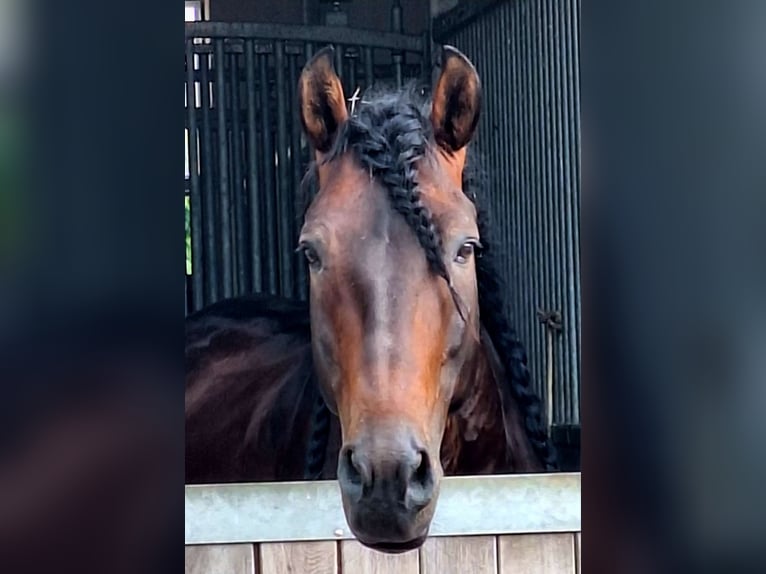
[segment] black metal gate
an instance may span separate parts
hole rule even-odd
[[[532,374],[539,394],[550,400],[554,425],[580,425],[580,327],[581,321],[579,244],[580,198],[579,0],[481,0],[465,3],[432,23],[435,41],[455,45],[473,61],[481,76],[485,92],[483,114],[479,128],[478,147],[487,160],[492,186],[490,196],[485,200],[497,236],[495,241],[507,249],[502,272],[509,289],[509,312],[528,350]]]
[[[187,277],[187,313],[221,299],[244,293],[261,292],[305,299],[308,291],[304,259],[295,254],[298,228],[303,209],[299,196],[300,182],[312,153],[300,130],[296,90],[300,69],[315,50],[331,43],[336,47],[336,66],[349,96],[359,87],[362,91],[374,80],[399,85],[412,78],[426,77],[430,72],[430,42],[421,36],[316,26],[294,26],[241,23],[196,22],[186,24],[185,132],[186,166],[185,182],[189,207],[191,246],[191,272]]]

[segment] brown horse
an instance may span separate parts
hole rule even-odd
[[[310,268],[310,306],[258,296],[224,301],[189,318],[187,329],[187,482],[206,482],[300,479],[306,459],[318,477],[338,479],[348,524],[361,543],[388,552],[405,551],[423,544],[434,512],[442,474],[554,471],[557,460],[542,423],[540,402],[531,389],[524,351],[507,322],[482,220],[478,217],[467,152],[478,122],[481,104],[480,80],[470,61],[454,48],[444,47],[431,101],[423,102],[410,90],[367,95],[350,116],[330,48],[320,51],[304,66],[299,83],[301,120],[317,157],[305,180],[319,189],[307,212],[299,243]]]

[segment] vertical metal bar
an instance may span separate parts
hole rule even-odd
[[[370,88],[374,83],[374,53],[372,47],[364,47],[364,55],[365,77],[366,88]]]
[[[252,39],[246,39],[244,44],[245,56],[247,100],[247,153],[248,175],[248,202],[250,225],[250,261],[251,279],[249,288],[257,292],[263,288],[262,280],[263,276],[261,249],[262,245],[261,240],[261,182],[259,176],[257,149],[256,102],[256,87],[254,45]]]
[[[402,33],[403,29],[403,12],[400,0],[395,0],[392,2],[391,13],[391,30],[396,33]],[[400,51],[393,51],[393,59],[395,71],[396,85],[397,88],[401,88],[402,84],[402,73],[403,53]]]
[[[536,182],[534,147],[534,113],[535,109],[533,65],[532,60],[532,20],[530,3],[523,3],[522,7],[524,16],[524,36],[523,53],[525,70],[526,98],[526,115],[525,122],[526,140],[525,145],[527,153],[526,158],[527,167],[526,194],[527,205],[526,230],[529,282],[528,286],[529,298],[529,303],[525,311],[525,319],[526,327],[529,333],[530,349],[530,367],[533,373],[533,380],[538,392],[542,396],[539,386],[538,367],[538,359],[541,355],[543,350],[539,342],[535,312],[539,299],[539,291],[537,282],[536,251],[537,244],[535,235],[537,227],[535,204]]]
[[[277,136],[278,188],[278,224],[281,294],[286,297],[294,297],[294,289],[292,235],[292,226],[293,214],[288,167],[287,134],[287,117],[286,100],[288,96],[286,90],[284,41],[275,41],[275,60],[277,104]]]
[[[547,287],[546,250],[546,226],[544,216],[545,189],[543,135],[543,89],[541,81],[541,54],[539,49],[541,33],[539,17],[539,11],[540,1],[531,4],[532,36],[532,43],[530,47],[533,74],[534,112],[534,125],[533,129],[534,141],[535,176],[535,191],[533,195],[534,207],[534,226],[536,245],[535,251],[537,288],[537,304],[545,309],[549,306]],[[547,398],[548,393],[545,383],[546,332],[536,324],[540,352],[537,356],[537,379],[541,394]]]
[[[490,135],[494,141],[493,145],[494,183],[492,187],[494,194],[494,220],[497,224],[495,228],[495,234],[500,244],[504,255],[507,249],[507,244],[501,241],[503,228],[507,223],[506,208],[508,202],[506,169],[507,159],[504,155],[504,143],[507,138],[506,124],[507,116],[507,99],[508,87],[504,79],[502,42],[504,33],[498,25],[497,16],[498,7],[492,13],[493,18],[487,17],[483,25],[491,30],[492,45],[489,50],[489,54],[485,57],[487,64],[484,70],[485,75],[489,73],[494,74],[493,100],[494,126]],[[509,285],[509,277],[507,257],[503,256],[501,260],[502,264],[500,269],[504,285]],[[504,297],[504,307],[503,311],[507,316],[509,309],[509,301]],[[481,47],[477,46],[476,50],[481,51]]]
[[[215,192],[213,184],[213,154],[211,133],[212,129],[210,117],[210,92],[211,88],[208,77],[209,61],[209,54],[200,54],[199,61],[200,67],[202,131],[201,146],[201,170],[204,185],[202,199],[203,223],[205,287],[205,303],[210,304],[218,300],[219,292],[218,255],[216,249],[216,219]]]
[[[545,153],[543,135],[543,109],[545,104],[543,100],[542,69],[543,65],[540,47],[540,39],[542,35],[539,10],[540,2],[532,2],[532,45],[530,46],[534,77],[534,91],[535,97],[534,120],[535,152],[535,172],[536,188],[534,196],[535,214],[535,237],[537,241],[537,248],[534,256],[538,263],[537,268],[538,305],[546,309],[551,306],[548,290],[548,270],[547,245],[545,213],[545,202],[547,198],[545,174]],[[545,381],[546,364],[545,366],[547,337],[544,329],[540,329],[539,322],[536,326],[540,342],[541,351],[538,355],[538,381],[542,392],[541,396],[548,398],[548,390]]]
[[[294,219],[296,226],[296,231],[302,223],[303,208],[307,198],[303,197],[301,191],[301,185],[304,168],[303,156],[301,145],[301,130],[297,92],[298,81],[297,54],[289,56],[289,69],[291,104],[291,151],[293,182],[293,197]],[[302,300],[307,300],[308,288],[305,258],[300,257],[295,261],[296,273],[296,286],[298,297]],[[297,244],[297,233],[293,232],[292,241]]]
[[[510,220],[511,198],[511,176],[510,169],[511,165],[510,144],[512,135],[511,130],[511,117],[510,110],[515,104],[510,96],[512,89],[510,78],[510,68],[508,44],[509,28],[503,25],[507,15],[508,5],[504,4],[498,7],[498,16],[494,24],[497,28],[499,33],[498,41],[499,63],[501,67],[500,88],[501,100],[498,104],[501,108],[500,154],[502,186],[502,225],[499,229],[499,236],[504,247],[505,282],[507,286],[512,285],[513,278],[511,262],[508,256],[510,241],[508,234],[511,224]],[[506,297],[506,305],[510,308],[510,298]]]
[[[514,308],[514,313],[518,314],[523,305],[523,281],[524,273],[523,262],[520,196],[522,184],[521,175],[521,154],[522,150],[521,137],[521,106],[522,102],[521,83],[521,74],[519,64],[519,41],[520,33],[518,4],[514,4],[508,8],[511,16],[511,37],[512,45],[511,50],[512,70],[512,88],[513,98],[511,106],[512,110],[511,116],[513,120],[512,141],[513,164],[512,191],[512,242],[513,264],[515,279],[513,286]]]
[[[545,206],[548,238],[548,277],[550,305],[551,309],[563,313],[563,303],[559,295],[558,287],[560,283],[559,266],[559,245],[556,234],[556,222],[558,218],[558,212],[555,208],[558,191],[555,163],[556,147],[554,138],[555,110],[553,75],[555,56],[551,49],[552,25],[548,11],[548,0],[543,0],[540,5],[543,49],[545,62],[545,73],[543,79],[545,90],[545,109],[546,173],[548,196]],[[563,377],[561,347],[563,338],[560,333],[553,333],[553,381],[555,392],[552,398],[554,407],[554,423],[562,420],[561,412],[564,404],[562,392],[567,384]]]
[[[551,271],[552,275],[552,307],[560,311],[563,320],[567,303],[561,292],[562,280],[562,253],[560,229],[560,202],[561,188],[560,181],[561,173],[559,168],[560,148],[558,137],[560,125],[559,113],[560,106],[558,72],[559,55],[555,47],[556,31],[552,4],[552,0],[544,0],[543,9],[546,50],[547,71],[546,82],[548,89],[548,106],[549,169],[550,201],[547,207],[549,219],[552,249]],[[566,344],[566,324],[563,333],[559,333],[554,339],[555,350],[554,355],[555,368],[554,373],[554,384],[557,390],[555,394],[555,421],[563,422],[567,402],[566,391],[569,385],[569,380],[562,350]]]
[[[567,253],[568,249],[567,244],[571,239],[566,233],[566,216],[564,212],[566,204],[566,194],[570,193],[569,183],[562,185],[561,199],[559,208],[560,212],[559,220],[564,232],[562,236],[562,265],[564,272],[562,291],[564,302],[564,307],[562,315],[563,324],[562,339],[562,355],[561,362],[565,364],[566,371],[571,371],[569,356],[572,343],[571,332],[571,326],[569,322],[569,308],[572,302],[568,294],[566,285],[568,281],[566,275],[570,272]],[[566,53],[561,48],[561,38],[563,34],[562,24],[565,25],[566,20],[563,3],[559,3],[558,8],[560,15],[556,20],[556,45],[561,69],[566,73],[567,65],[565,61]],[[569,121],[565,101],[560,101],[558,106],[557,113],[561,118],[561,132]],[[565,157],[568,153],[569,147],[560,135],[558,143]],[[571,411],[571,401],[564,397],[564,405],[566,413]],[[562,72],[558,70],[558,85],[564,84]],[[571,374],[567,378],[565,387],[570,389],[572,382]],[[565,169],[562,165],[560,179],[567,179],[564,173]],[[565,414],[563,422],[571,422],[569,415]]]
[[[519,287],[521,303],[518,308],[518,315],[517,326],[528,353],[532,352],[533,340],[528,330],[527,316],[529,307],[532,306],[530,284],[530,251],[528,237],[529,220],[527,195],[529,187],[528,158],[529,149],[527,136],[528,114],[528,90],[524,51],[526,31],[525,12],[528,3],[514,3],[517,21],[517,29],[515,51],[519,73],[519,97],[518,101],[519,119],[518,149],[519,155],[519,185],[516,193],[519,216],[517,221],[519,244],[518,249],[521,281]]]
[[[535,177],[536,189],[534,195],[534,203],[536,219],[535,230],[537,245],[535,255],[538,284],[537,305],[545,310],[549,309],[551,304],[548,289],[548,261],[547,222],[545,216],[545,207],[547,199],[547,182],[545,178],[544,117],[544,88],[542,80],[544,60],[540,47],[541,40],[540,1],[531,3],[532,15],[532,41],[531,50],[534,81],[535,106],[534,113],[535,159]],[[538,356],[538,369],[541,394],[548,402],[548,389],[545,383],[547,344],[547,330],[537,322],[536,326],[542,351]]]
[[[576,348],[576,334],[571,330],[574,326],[573,317],[573,308],[576,295],[573,283],[574,261],[572,240],[574,234],[571,212],[572,198],[576,184],[573,175],[572,159],[573,149],[572,143],[573,133],[571,106],[573,98],[572,87],[572,55],[569,43],[569,27],[571,15],[564,5],[561,16],[560,49],[565,74],[562,80],[565,106],[562,112],[564,116],[563,126],[564,130],[564,161],[565,186],[563,215],[565,232],[566,260],[568,269],[567,278],[567,296],[568,304],[565,315],[567,334],[567,359],[571,370],[576,364],[576,357],[571,356]]]
[[[190,215],[192,258],[192,310],[196,311],[204,306],[203,279],[202,214],[201,205],[202,200],[199,177],[198,144],[198,134],[196,114],[195,65],[195,56],[193,50],[193,38],[186,40],[186,86],[187,102],[190,187]]]
[[[334,44],[334,62],[335,70],[343,85],[344,74],[343,73],[343,58],[344,46],[340,44]],[[348,89],[344,84],[344,90]]]
[[[492,172],[492,198],[491,203],[494,221],[500,224],[503,220],[503,209],[506,202],[502,192],[505,184],[503,177],[503,159],[501,153],[504,107],[501,103],[505,87],[502,82],[500,62],[499,43],[499,31],[493,18],[480,18],[475,27],[478,33],[484,31],[485,39],[483,50],[478,40],[473,47],[473,53],[482,55],[480,60],[482,67],[479,73],[485,78],[489,73],[493,78],[491,95],[493,102],[486,107],[492,110],[491,124],[487,136],[492,154],[490,163],[493,167]],[[507,272],[505,258],[501,258],[498,270],[501,276],[502,281],[507,284]],[[500,229],[495,226],[493,235],[497,236]],[[504,307],[503,312],[507,312],[507,301],[503,301]],[[497,13],[493,9],[492,14]]]
[[[222,38],[217,38],[214,42],[216,82],[216,92],[215,104],[217,116],[218,140],[219,182],[219,198],[221,229],[220,239],[221,250],[223,289],[223,297],[231,297],[233,293],[232,258],[232,244],[229,177],[228,176],[228,142],[226,120],[226,106],[224,68],[224,47]]]
[[[565,270],[565,282],[570,269],[568,269],[567,257],[569,237],[566,231],[566,215],[564,211],[566,203],[566,195],[570,193],[570,183],[566,173],[567,169],[562,165],[560,178],[563,184],[559,209],[559,219],[564,231],[562,235],[562,265]],[[569,148],[565,141],[569,126],[569,117],[565,110],[568,93],[566,83],[560,75],[557,82],[562,92],[561,102],[558,107],[557,113],[560,119],[560,130],[562,134],[557,143],[562,152],[562,160],[565,165],[569,163],[567,157],[569,153]],[[570,335],[571,329],[568,310],[572,300],[564,287],[563,298],[562,321],[563,325],[562,336],[562,362],[566,364],[569,371],[569,350],[572,343]],[[566,51],[562,44],[563,34],[562,24],[567,20],[563,12],[563,3],[558,2],[555,7],[560,17],[555,18],[556,22],[555,27],[557,37],[556,48],[560,65],[559,73],[567,68],[565,61]],[[564,382],[568,388],[572,383],[571,379]],[[563,421],[569,422],[566,414]],[[569,406],[564,404],[566,410]]]
[[[349,96],[354,93],[358,86],[356,74],[356,62],[358,55],[358,47],[354,46],[353,49],[347,52],[348,69],[348,76]]]
[[[574,329],[570,354],[570,363],[577,376],[577,381],[580,381],[580,335],[579,328],[581,323],[580,288],[580,269],[579,244],[581,167],[580,144],[580,92],[579,49],[579,0],[570,0],[567,4],[567,15],[569,21],[567,43],[570,59],[572,93],[570,115],[573,127],[570,142],[572,158],[572,195],[567,197],[571,202],[567,210],[568,224],[571,230],[569,245],[572,270],[569,274],[571,299],[573,303],[569,311],[569,319]],[[576,404],[573,405],[573,417],[579,424],[579,387],[575,387]]]
[[[236,254],[236,271],[235,294],[241,294],[249,291],[249,277],[246,253],[246,205],[243,187],[242,162],[242,145],[240,97],[240,88],[239,57],[235,51],[230,56],[232,127],[231,139],[232,145],[232,158],[233,170],[232,195],[235,229],[234,253]]]
[[[264,52],[258,54],[259,58],[259,78],[261,102],[263,175],[264,218],[265,217],[262,239],[266,255],[264,265],[266,269],[266,280],[265,287],[269,293],[274,295],[278,294],[277,262],[275,254],[276,234],[276,215],[274,191],[274,154],[272,146],[272,129],[270,117],[270,106],[268,68],[268,54]]]

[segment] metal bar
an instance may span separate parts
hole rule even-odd
[[[286,90],[284,41],[276,41],[274,53],[275,57],[276,86],[277,140],[277,162],[278,216],[277,221],[279,244],[278,242],[281,295],[290,298],[294,297],[294,290],[292,235],[292,224],[293,214],[288,166],[287,115],[286,107],[288,95]]]
[[[547,112],[545,70],[547,64],[543,37],[546,32],[543,27],[542,12],[542,1],[533,2],[535,39],[533,50],[535,60],[537,107],[536,131],[537,139],[539,188],[535,198],[538,214],[538,232],[539,242],[538,267],[540,275],[541,295],[540,307],[546,311],[551,310],[553,303],[551,294],[550,271],[551,261],[548,217],[550,196],[547,162],[548,151],[546,134]],[[539,370],[541,386],[547,404],[553,406],[551,394],[547,384],[548,358],[548,334],[544,328],[540,333],[544,351],[540,356]],[[549,343],[553,344],[552,336]]]
[[[356,74],[356,59],[358,55],[358,48],[354,46],[354,51],[351,52],[347,52],[346,60],[348,61],[348,78],[349,94],[347,95],[351,95],[354,93],[358,86]]]
[[[343,67],[343,55],[344,47],[341,45],[336,43],[334,46],[334,63],[335,71],[342,83],[344,78]],[[344,91],[347,91],[347,86],[343,85]]]
[[[508,5],[505,10],[506,17],[504,23],[504,27],[508,32],[510,45],[508,49],[509,69],[510,78],[508,88],[511,95],[509,99],[510,104],[509,115],[510,124],[508,141],[509,149],[509,167],[510,173],[508,194],[510,199],[509,216],[506,226],[506,232],[508,251],[510,255],[510,274],[512,278],[509,287],[511,298],[512,318],[520,307],[521,275],[518,234],[519,230],[518,220],[519,158],[519,85],[517,65],[517,52],[514,46],[518,40],[517,20],[517,11]]]
[[[246,198],[243,187],[242,160],[242,137],[241,126],[239,56],[233,53],[230,57],[232,128],[231,134],[232,168],[233,175],[232,190],[235,237],[234,247],[236,271],[235,294],[241,294],[249,291],[249,277],[246,253]]]
[[[264,542],[353,539],[344,516],[337,481],[185,486],[185,544],[257,543]],[[442,480],[438,503],[429,534],[436,537],[449,536],[558,532],[579,532],[581,528],[581,475],[577,473],[552,473],[535,475],[448,477]],[[498,508],[513,509],[513,512],[497,512]]]
[[[500,44],[499,48],[502,68],[501,85],[503,112],[502,116],[503,130],[500,135],[501,139],[502,186],[503,202],[502,225],[500,236],[504,247],[505,275],[506,286],[513,286],[512,260],[509,255],[511,248],[510,230],[512,226],[511,221],[512,197],[512,151],[511,147],[512,135],[512,117],[511,108],[515,107],[515,103],[512,98],[511,69],[509,42],[508,36],[510,27],[507,23],[508,5],[502,5],[499,10],[499,18],[497,24],[500,35]],[[511,307],[511,298],[506,296],[506,306]]]
[[[528,352],[533,360],[536,353],[536,337],[530,326],[534,324],[530,318],[530,309],[534,308],[533,275],[533,257],[531,239],[531,214],[529,198],[532,178],[530,153],[531,151],[529,130],[530,118],[530,88],[527,41],[529,27],[527,17],[528,3],[518,3],[520,30],[518,49],[520,67],[522,72],[520,110],[521,108],[521,134],[520,147],[522,154],[522,177],[519,192],[519,203],[521,210],[521,215],[518,221],[520,228],[521,247],[524,282],[522,290],[523,296],[522,304],[519,308],[519,312],[517,324]]]
[[[247,102],[247,153],[248,175],[248,202],[250,225],[250,262],[251,278],[249,289],[258,292],[262,290],[261,231],[261,185],[258,162],[257,149],[256,100],[255,60],[253,40],[247,39],[245,43],[245,55]]]
[[[380,48],[416,52],[422,51],[422,37],[397,33],[339,27],[311,26],[296,26],[247,22],[190,22],[185,24],[185,38],[199,37],[208,38],[235,38],[311,42],[315,44],[372,45]]]
[[[296,225],[296,231],[302,223],[303,205],[307,198],[301,196],[301,185],[304,168],[303,156],[301,144],[301,127],[299,115],[298,94],[297,90],[298,78],[297,55],[290,55],[289,60],[290,93],[291,125],[291,161],[293,177],[292,188],[293,193],[292,198],[294,212],[294,221]],[[308,287],[305,258],[300,257],[295,261],[296,273],[296,285],[298,296],[301,300],[307,300],[308,292]],[[291,240],[297,244],[297,233],[293,233]],[[291,249],[291,254],[295,250]]]
[[[401,88],[403,83],[402,72],[402,62],[403,58],[402,53],[398,52],[393,54],[392,58],[393,58],[396,86],[397,88]]]
[[[391,31],[397,33],[401,33],[403,29],[402,15],[403,17],[401,2],[398,0],[393,0],[391,8]],[[401,51],[393,50],[392,55],[395,71],[396,87],[401,89],[402,83],[402,73],[403,55]]]
[[[552,268],[554,296],[554,307],[561,312],[563,319],[565,306],[568,304],[562,290],[565,272],[562,255],[565,249],[562,243],[561,226],[561,208],[560,203],[562,191],[560,162],[561,162],[560,128],[561,124],[560,109],[561,105],[559,73],[560,55],[556,47],[556,19],[553,0],[546,0],[543,4],[546,34],[546,47],[548,55],[548,72],[547,81],[550,97],[548,108],[550,114],[549,119],[551,186],[551,202],[548,208],[551,215],[551,229],[553,250]],[[555,363],[554,380],[558,384],[555,402],[555,421],[566,420],[567,391],[570,385],[570,380],[564,358],[563,350],[567,344],[566,325],[564,325],[563,335],[559,334],[554,341],[555,347],[554,359]]]
[[[215,104],[217,119],[217,127],[219,174],[219,207],[220,225],[221,266],[223,285],[223,296],[227,298],[233,296],[232,253],[232,247],[230,193],[228,170],[228,139],[227,135],[223,40],[215,39],[215,48],[216,95]]]
[[[571,64],[570,51],[567,42],[567,29],[569,17],[563,4],[560,8],[559,37],[559,50],[562,60],[562,84],[564,105],[562,111],[563,120],[562,125],[563,130],[562,147],[565,151],[563,169],[564,183],[562,215],[564,230],[565,252],[565,259],[568,271],[567,275],[572,274],[572,266],[570,245],[572,234],[571,220],[568,213],[571,203],[570,198],[574,184],[572,176],[570,139],[571,125],[570,107],[567,102],[571,100],[571,91],[570,87],[571,77]],[[565,325],[566,338],[565,345],[565,360],[571,365],[571,355],[573,344],[569,325]],[[569,307],[573,304],[573,295],[569,278],[567,276],[566,295],[568,304],[564,317],[568,324],[571,316]]]
[[[194,77],[195,57],[192,50],[193,40],[187,40],[186,45],[186,84],[187,104],[190,195],[190,215],[192,258],[192,310],[196,311],[204,306],[202,224],[202,198],[199,179],[198,140],[198,133],[196,115],[196,93]]]
[[[216,221],[215,192],[213,184],[213,151],[211,137],[212,128],[210,118],[210,91],[211,87],[208,78],[209,56],[205,55],[199,58],[200,65],[201,95],[202,135],[200,143],[202,160],[201,171],[203,178],[202,212],[203,218],[205,303],[209,304],[217,301],[219,292],[218,255],[216,249]]]
[[[365,77],[366,88],[370,88],[375,83],[374,76],[374,53],[371,47],[368,46],[364,48],[364,55]]]
[[[567,4],[567,15],[569,23],[567,38],[568,52],[570,56],[571,83],[572,89],[570,120],[573,126],[571,137],[569,142],[572,158],[572,193],[566,196],[570,203],[567,210],[567,219],[571,232],[568,244],[570,250],[569,257],[572,267],[572,272],[568,274],[569,288],[572,304],[569,310],[569,320],[573,326],[572,341],[569,359],[578,381],[580,380],[579,327],[581,318],[580,289],[580,269],[579,244],[581,170],[580,163],[580,93],[579,50],[579,0],[571,0]],[[579,423],[579,386],[574,386],[577,404],[573,404],[572,423]]]
[[[259,78],[261,102],[262,140],[264,211],[265,223],[261,239],[264,244],[265,253],[264,264],[266,272],[266,281],[264,287],[268,293],[275,295],[278,293],[278,287],[276,249],[277,238],[276,231],[276,215],[274,189],[274,154],[272,146],[271,130],[268,67],[268,53],[258,53],[260,78]]]

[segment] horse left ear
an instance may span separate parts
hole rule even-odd
[[[317,152],[322,153],[329,150],[338,132],[340,126],[348,117],[343,90],[341,82],[334,69],[334,49],[328,46],[318,52],[306,64],[299,79],[298,91],[300,111],[300,116],[304,132]]]
[[[433,92],[431,116],[436,143],[447,151],[452,153],[460,150],[468,144],[474,135],[480,115],[481,105],[481,83],[475,68],[465,55],[452,46],[443,46],[441,50],[441,61],[437,71],[438,75]]]

